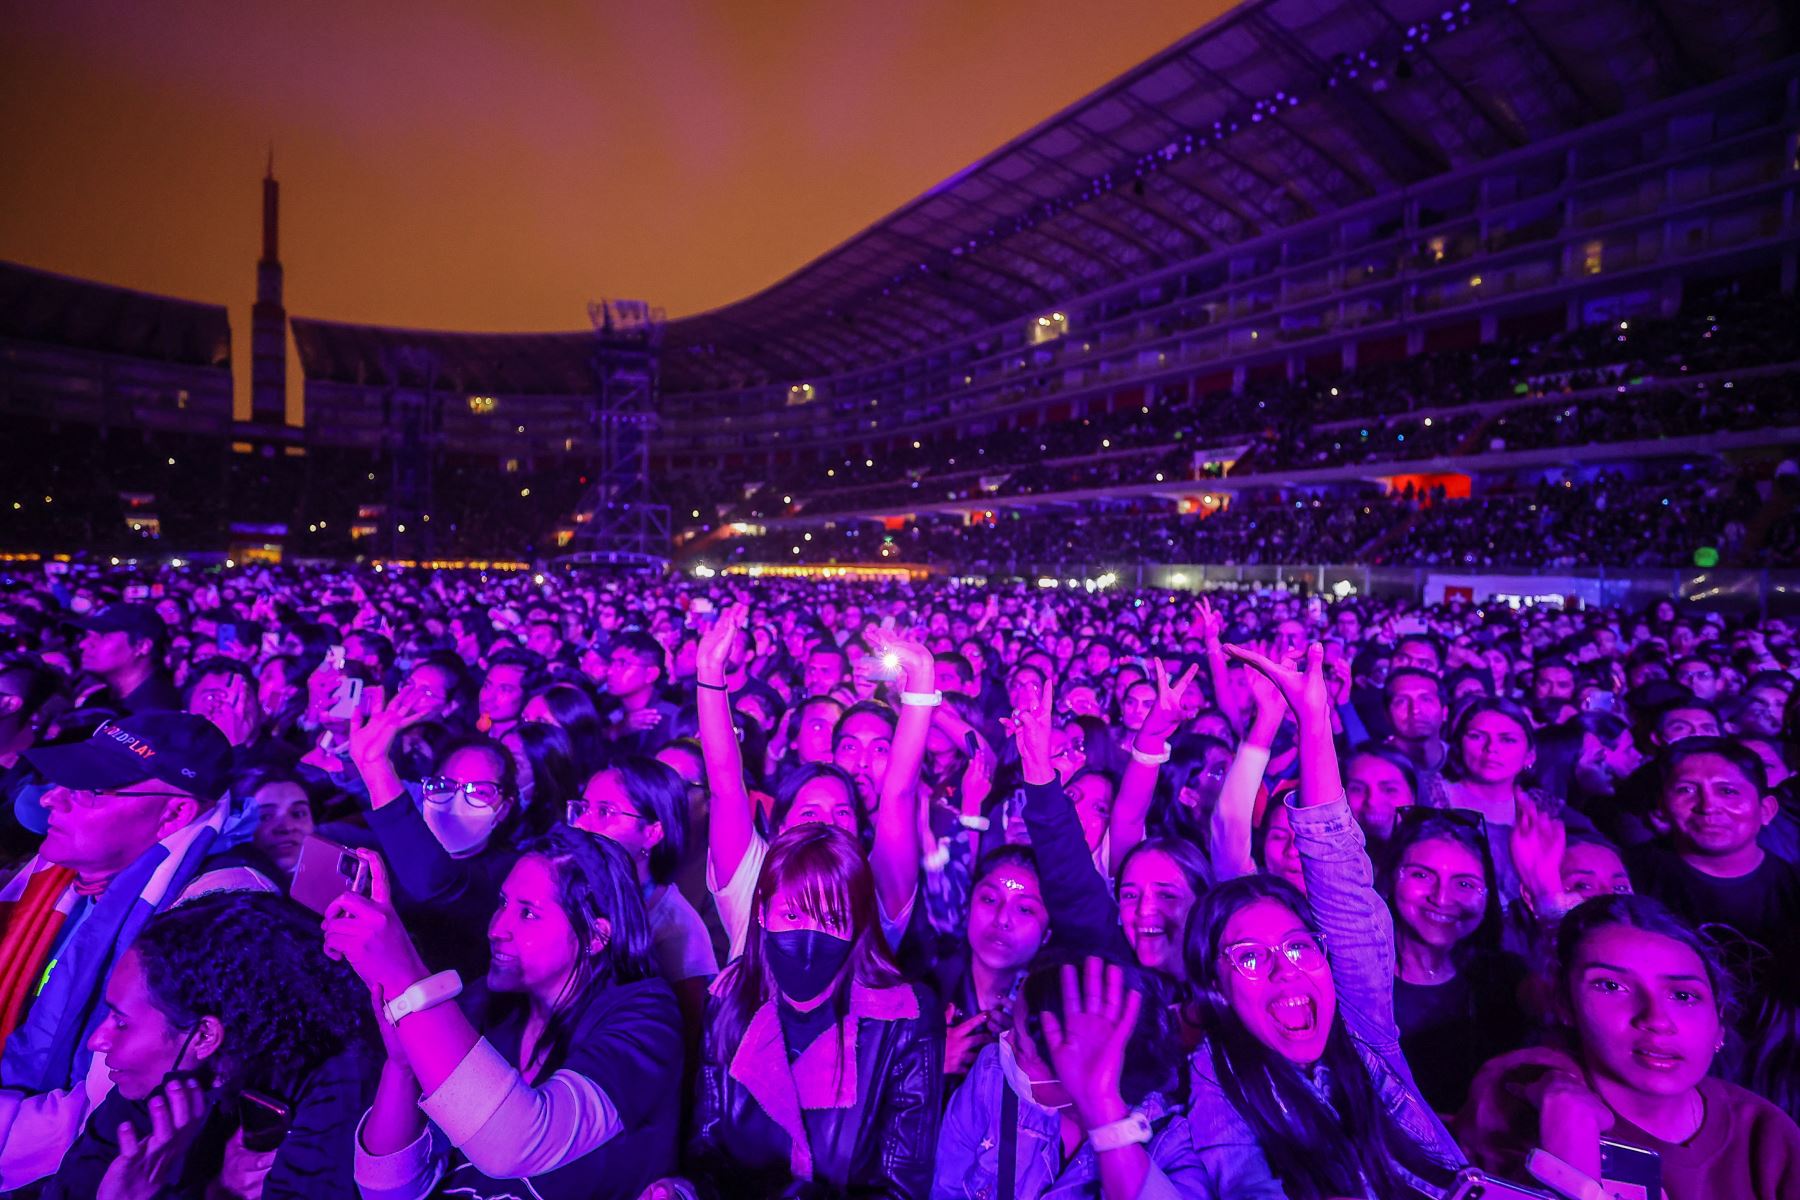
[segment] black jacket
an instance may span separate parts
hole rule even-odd
[[[690,1174],[720,1200],[800,1195],[909,1198],[929,1195],[941,1109],[944,1038],[941,1010],[925,990],[905,984],[886,992],[911,993],[918,1015],[896,1019],[856,1018],[856,1098],[847,1108],[805,1108],[801,1116],[812,1161],[811,1184],[795,1179],[792,1164],[794,1144],[788,1132],[729,1069],[748,1038],[723,1046],[715,1033],[717,997],[712,1001],[700,1073],[695,1132],[689,1154]],[[837,1034],[827,1031],[808,1052],[837,1043]],[[757,1071],[781,1070],[781,1061],[756,1063]]]

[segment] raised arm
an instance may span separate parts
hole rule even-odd
[[[1222,881],[1254,874],[1257,869],[1252,850],[1256,796],[1269,765],[1273,742],[1287,710],[1287,703],[1270,680],[1252,672],[1251,687],[1255,715],[1225,775],[1210,824],[1209,855],[1215,879]]]
[[[1323,649],[1315,643],[1307,649],[1303,667],[1278,663],[1255,651],[1233,645],[1230,652],[1276,685],[1298,717],[1299,804],[1289,804],[1289,815],[1307,887],[1307,899],[1326,936],[1326,946],[1340,1003],[1354,1031],[1373,1047],[1384,1051],[1398,1047],[1399,1032],[1394,1017],[1394,936],[1391,912],[1375,889],[1373,871],[1362,832],[1350,812],[1338,766],[1328,690],[1322,672]]]
[[[402,731],[420,723],[429,713],[429,701],[404,689],[388,701],[378,686],[364,691],[364,701],[351,717],[348,738],[351,760],[368,794],[372,808],[380,810],[405,795],[404,786],[392,762],[392,746]]]
[[[754,831],[752,802],[745,782],[741,750],[731,710],[727,680],[728,662],[733,642],[741,634],[747,615],[742,604],[734,604],[722,613],[716,623],[701,636],[696,659],[696,714],[710,799],[708,817],[708,851],[712,875],[721,885],[733,878],[749,848]]]
[[[1077,815],[1051,764],[1050,731],[1053,721],[1053,687],[1048,680],[1035,701],[1002,721],[1018,745],[1025,802],[1024,817],[1039,878],[1054,885],[1043,888],[1053,936],[1060,944],[1095,950],[1109,947],[1129,962],[1134,954],[1120,929],[1117,905],[1105,879],[1096,870]]]
[[[1180,723],[1183,697],[1194,681],[1198,667],[1192,664],[1172,682],[1161,659],[1152,657],[1151,664],[1157,695],[1153,708],[1134,737],[1128,762],[1109,819],[1109,871],[1115,876],[1127,853],[1146,837],[1146,823],[1163,763],[1169,758],[1168,739]]]
[[[1224,623],[1223,615],[1215,611],[1206,597],[1197,600],[1195,626],[1203,640],[1215,702],[1233,729],[1242,734],[1245,730],[1245,717],[1237,695],[1230,682],[1228,660],[1221,639]]]
[[[900,668],[901,700],[889,760],[875,815],[874,843],[869,858],[882,911],[890,918],[900,918],[916,898],[922,855],[919,814],[919,785],[926,741],[936,705],[926,702],[934,694],[935,663],[931,652],[920,642],[897,637],[874,626],[868,636],[873,653],[896,655]],[[908,696],[917,697],[919,702],[908,703]]]

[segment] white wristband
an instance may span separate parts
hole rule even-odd
[[[1141,750],[1133,745],[1130,751],[1133,760],[1141,764],[1156,766],[1169,763],[1173,752],[1167,747],[1158,755]]]
[[[1149,1142],[1152,1132],[1150,1121],[1141,1111],[1133,1110],[1128,1116],[1118,1121],[1089,1130],[1088,1137],[1095,1152],[1106,1152]]]
[[[433,1007],[459,995],[463,986],[459,974],[452,969],[429,976],[413,984],[383,1006],[383,1014],[390,1026],[395,1025],[404,1017]]]
[[[936,707],[942,704],[943,696],[942,691],[922,692],[913,692],[901,691],[900,696],[900,701],[903,706],[912,707]]]
[[[989,830],[991,825],[990,819],[983,816],[971,814],[960,814],[958,820],[962,827],[979,832],[985,832]]]

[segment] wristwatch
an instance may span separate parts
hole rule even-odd
[[[454,969],[429,976],[411,985],[383,1006],[383,1014],[390,1026],[397,1025],[405,1016],[431,1008],[459,995],[463,986],[459,975]]]

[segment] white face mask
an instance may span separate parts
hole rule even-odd
[[[424,822],[445,851],[454,857],[479,848],[484,844],[500,816],[499,806],[481,809],[470,806],[458,796],[446,804],[422,803]]]
[[[997,1037],[996,1042],[1001,1071],[1008,1084],[1021,1101],[1052,1113],[1058,1113],[1070,1107],[1071,1101],[1055,1106],[1045,1104],[1035,1096],[1033,1082],[1018,1062],[1009,1036]],[[1056,1080],[1045,1080],[1045,1084],[1060,1082]]]

